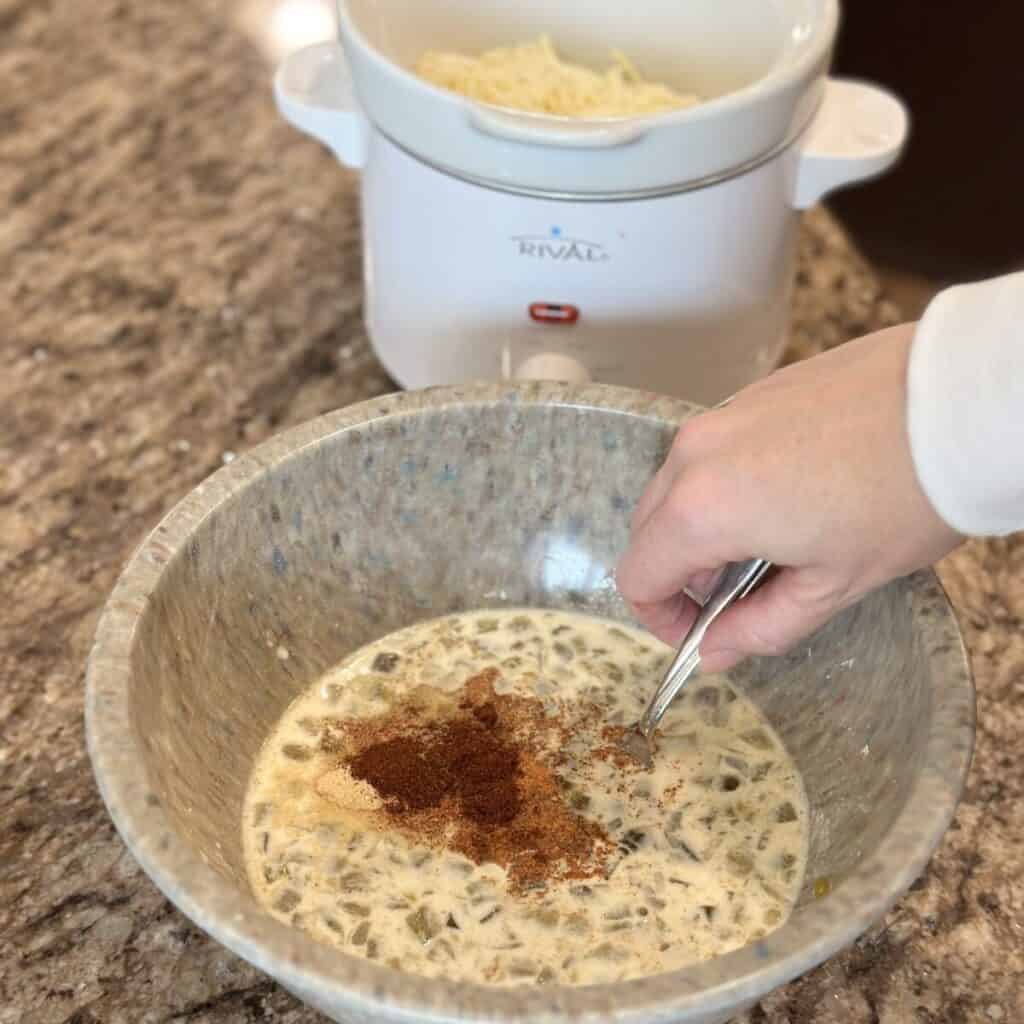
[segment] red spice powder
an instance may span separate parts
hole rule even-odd
[[[623,741],[627,733],[634,731],[636,726],[606,724],[600,732],[605,743],[595,748],[591,753],[595,758],[608,762],[613,763],[619,771],[633,773],[644,771],[645,767],[631,754],[626,750]]]
[[[418,739],[399,736],[373,745],[354,758],[349,767],[354,778],[369,781],[381,797],[405,810],[420,810],[437,806],[451,789],[451,779],[432,763],[431,751]]]
[[[602,827],[569,809],[556,771],[558,722],[546,716],[539,700],[494,692],[499,672],[490,668],[472,678],[429,719],[423,717],[423,702],[415,701],[373,719],[344,723],[345,745],[351,752],[344,762],[353,776],[370,784],[383,799],[388,823],[416,840],[451,848],[477,863],[493,862],[507,868],[513,888],[522,889],[556,878],[583,878],[606,873],[606,858],[615,849]],[[341,750],[336,721],[325,734],[325,749]]]
[[[450,721],[427,726],[413,735],[396,737],[372,744],[352,759],[348,767],[354,777],[367,782],[386,800],[389,812],[396,814],[436,807],[447,797],[458,800],[463,818],[482,824],[503,824],[516,817],[520,804],[517,780],[519,769],[519,752],[496,735],[497,713],[492,704],[485,704],[469,715]]]

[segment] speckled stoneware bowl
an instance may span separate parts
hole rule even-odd
[[[163,892],[198,925],[336,1021],[511,1021],[720,1022],[830,956],[876,921],[920,873],[951,820],[971,755],[974,705],[966,658],[949,604],[931,572],[891,585],[848,612],[788,658],[749,663],[735,678],[779,730],[802,771],[812,808],[809,883],[790,922],[763,940],[712,962],[642,981],[586,988],[499,989],[424,980],[336,952],[273,920],[253,903],[243,871],[239,821],[249,768],[264,737],[294,695],[354,648],[415,621],[461,609],[522,605],[578,608],[625,620],[611,571],[626,541],[631,507],[664,455],[678,423],[697,410],[681,402],[601,386],[490,385],[402,394],[354,406],[288,431],[217,472],[177,506],[142,544],[108,601],[88,667],[87,722],[91,758],[108,810],[130,849]],[[829,877],[832,893],[816,900],[812,880]]]

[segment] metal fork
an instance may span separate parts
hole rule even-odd
[[[699,664],[699,647],[710,624],[732,603],[747,596],[760,581],[772,564],[761,558],[727,565],[712,591],[702,605],[700,612],[681,643],[677,653],[637,724],[621,738],[620,745],[631,756],[647,768],[653,764],[653,737],[657,726],[673,701],[689,680]]]

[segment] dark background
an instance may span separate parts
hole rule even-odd
[[[884,267],[927,277],[939,283],[977,279],[1024,266],[1024,2],[977,0],[972,3],[917,0],[847,0],[833,73],[876,81],[900,95],[912,110],[912,132],[906,155],[895,170],[879,180],[837,194],[830,202],[869,258]]]

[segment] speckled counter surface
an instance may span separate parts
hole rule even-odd
[[[320,1019],[254,970],[204,937],[164,900],[127,855],[103,811],[85,756],[81,715],[83,667],[100,607],[131,549],[167,508],[225,459],[287,425],[392,388],[368,348],[360,319],[359,244],[353,180],[321,151],[282,125],[271,106],[266,65],[212,0],[145,3],[0,0],[0,445],[0,1023],[283,1022],[309,1024]],[[967,794],[953,830],[914,891],[858,946],[763,1002],[745,1024],[925,1024],[1024,1021],[1024,539],[969,545],[941,567],[967,636],[979,689],[979,746]],[[792,356],[802,356],[898,318],[869,271],[825,214],[809,215],[802,243]]]

